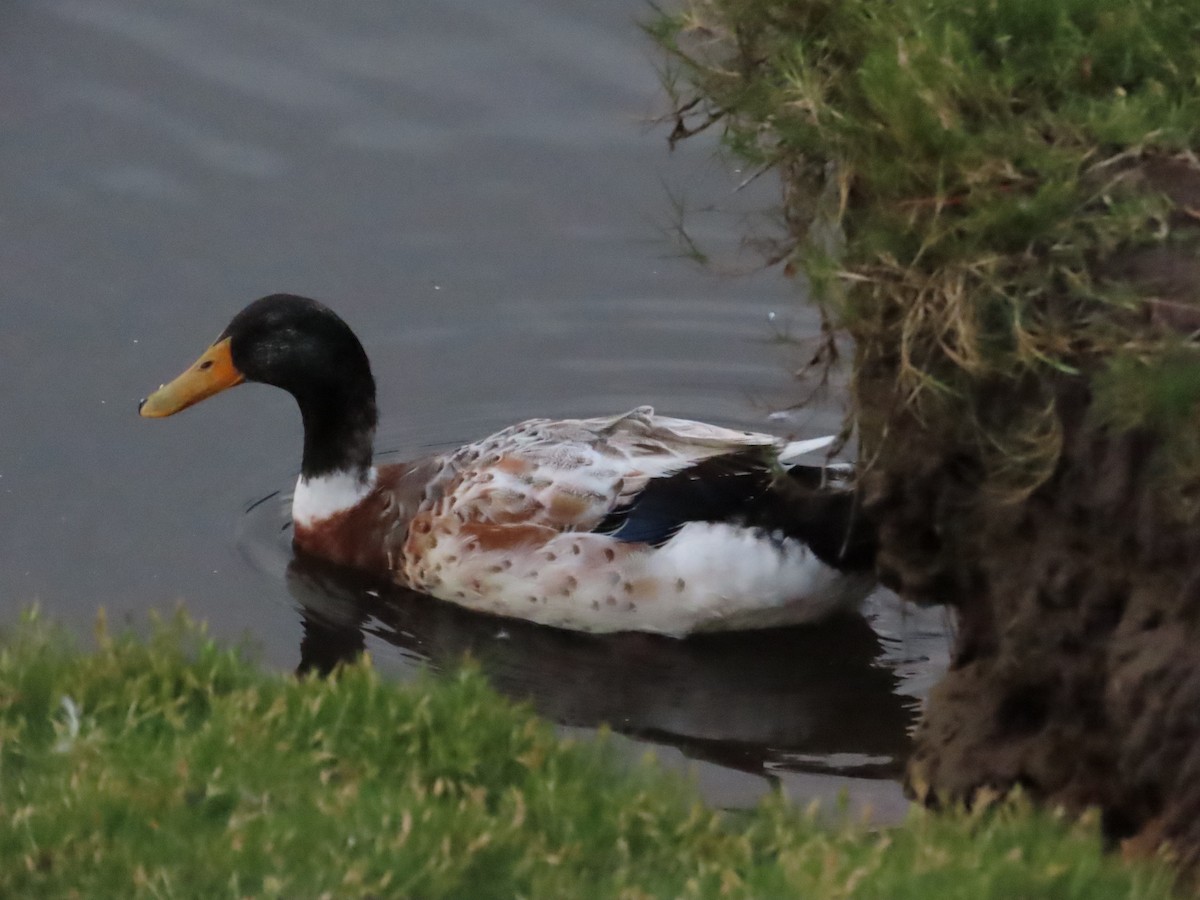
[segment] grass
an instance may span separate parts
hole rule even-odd
[[[859,376],[889,384],[897,408],[930,424],[947,445],[965,447],[1016,486],[1031,488],[1052,472],[1060,448],[1051,385],[1061,377],[1104,378],[1107,419],[1131,428],[1148,424],[1133,399],[1164,389],[1173,397],[1149,402],[1151,412],[1180,399],[1180,378],[1167,385],[1152,374],[1160,357],[1200,372],[1200,349],[1144,314],[1147,290],[1111,261],[1157,246],[1196,255],[1195,212],[1158,177],[1175,166],[1194,167],[1200,136],[1200,4],[1181,0],[688,0],[681,12],[660,12],[650,29],[668,55],[666,81],[676,105],[675,137],[719,127],[730,150],[749,165],[778,170],[784,181],[784,210],[792,240],[787,265],[807,273],[832,335],[847,334],[857,342]],[[884,422],[858,421],[869,446],[888,430]],[[1194,422],[1200,389],[1185,397]],[[1003,394],[1003,410],[989,400]]]
[[[0,897],[637,897],[1148,898],[1170,897],[1171,877],[1162,865],[1129,865],[1101,853],[1095,822],[1073,823],[1012,804],[969,815],[932,817],[916,811],[905,825],[882,833],[851,823],[830,826],[776,798],[749,814],[726,814],[703,805],[690,785],[651,766],[622,766],[601,742],[565,742],[527,710],[501,700],[475,671],[407,686],[384,683],[367,662],[343,668],[333,677],[299,679],[261,669],[240,652],[220,647],[183,619],[158,627],[150,638],[112,637],[100,626],[94,651],[79,651],[57,630],[30,615],[0,643]]]

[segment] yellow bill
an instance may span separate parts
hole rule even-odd
[[[230,348],[230,338],[225,338],[212,345],[195,363],[171,382],[162,386],[141,402],[139,412],[142,417],[154,418],[170,416],[213,395],[243,382],[244,376],[233,363]]]

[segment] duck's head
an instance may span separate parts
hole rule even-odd
[[[254,301],[238,313],[192,366],[139,403],[139,415],[149,418],[165,418],[245,381],[273,385],[291,393],[299,404],[305,423],[305,469],[327,469],[354,447],[352,456],[359,457],[365,439],[369,461],[370,441],[375,425],[375,385],[364,349],[348,325],[331,310],[315,300],[288,294],[274,294]]]
[[[316,391],[343,388],[348,376],[361,383],[363,368],[369,376],[369,364],[359,341],[339,316],[317,301],[293,295],[275,294],[256,300],[240,311],[193,365],[169,383],[164,385],[139,403],[139,414],[150,419],[170,416],[220,392],[244,382],[258,382],[283,388],[299,399]]]

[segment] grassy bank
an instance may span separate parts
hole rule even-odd
[[[832,827],[775,800],[750,814],[730,815],[703,806],[690,786],[651,767],[623,768],[599,742],[575,745],[558,739],[546,723],[495,696],[477,673],[405,686],[383,683],[367,663],[349,667],[330,679],[301,680],[261,669],[238,652],[221,648],[183,621],[161,628],[148,640],[100,635],[95,651],[80,652],[53,629],[33,619],[6,636],[0,652],[0,896],[109,897],[785,897],[1167,897],[1171,880],[1163,868],[1129,866],[1101,853],[1095,828],[1007,808],[969,818],[916,815],[904,826],[878,834],[858,825]]]
[[[947,446],[960,446],[1000,488],[1028,491],[1050,476],[1061,450],[1062,428],[1054,406],[1061,376],[1084,378],[1100,398],[1095,412],[1120,428],[1146,428],[1162,438],[1174,469],[1173,497],[1182,478],[1200,484],[1200,450],[1191,434],[1200,397],[1200,349],[1183,338],[1199,326],[1196,210],[1200,189],[1200,92],[1200,7],[1188,0],[896,0],[689,0],[681,13],[664,14],[652,28],[668,55],[668,80],[677,106],[676,138],[703,128],[719,128],[729,148],[746,163],[781,173],[791,249],[780,256],[810,277],[831,334],[849,334],[857,346],[855,418],[870,458],[880,452],[897,417],[916,416]]]

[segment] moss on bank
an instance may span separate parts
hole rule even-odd
[[[704,806],[689,786],[649,765],[631,770],[616,763],[602,743],[565,743],[526,710],[498,699],[475,672],[406,686],[384,683],[366,663],[344,668],[333,679],[298,679],[262,670],[179,621],[145,641],[101,634],[96,651],[73,651],[61,634],[34,620],[6,637],[0,656],[0,896],[163,897],[782,897],[1168,897],[1171,879],[1161,867],[1129,867],[1101,854],[1096,828],[1008,807],[962,820],[915,814],[906,825],[880,834],[860,826],[828,827],[776,800],[747,815],[727,815]]]

